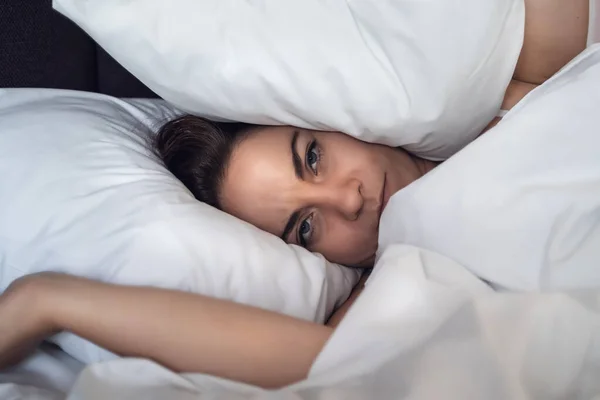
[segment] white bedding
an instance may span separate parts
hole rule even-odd
[[[0,374],[0,399],[5,400],[47,400],[62,399],[67,395],[84,365],[52,345],[43,345],[29,358],[17,366]]]
[[[383,213],[379,247],[400,242],[431,250],[455,260],[481,278],[504,290],[555,290],[588,287],[594,289],[600,287],[600,203],[600,43],[588,49],[552,78],[527,96],[493,129],[425,176],[394,195]]]
[[[123,100],[100,94],[61,90],[27,89],[0,89],[0,293],[19,276],[42,271],[55,271],[117,284],[161,287],[228,299],[309,320],[322,322],[335,306],[346,299],[358,277],[358,272],[329,263],[323,258],[297,246],[287,245],[280,239],[198,201],[149,151],[147,143],[152,133],[166,120],[178,113],[161,100]],[[70,355],[87,363],[113,359],[114,355],[71,334],[59,334],[51,339]]]
[[[512,294],[495,292],[461,266],[433,253],[402,245],[393,245],[384,252],[364,291],[316,361],[308,380],[276,392],[269,392],[237,383],[196,374],[176,374],[148,360],[123,359],[90,366],[81,375],[67,399],[187,400],[192,399],[302,399],[306,400],[399,399],[546,399],[550,398],[591,399],[600,392],[600,291],[592,291],[563,294]]]
[[[488,208],[476,207],[481,235],[466,236],[445,234],[447,238],[465,246],[465,237],[479,247],[477,253],[459,252],[465,247],[455,246],[455,258],[467,257],[461,265],[432,251],[394,242],[391,237],[401,238],[406,206],[401,192],[390,201],[382,228],[382,250],[375,269],[364,290],[313,365],[308,380],[273,393],[245,385],[196,374],[176,374],[148,360],[124,359],[89,366],[79,377],[67,399],[163,399],[182,400],[203,398],[244,399],[437,399],[600,399],[600,216],[600,196],[593,196],[600,188],[600,124],[596,124],[600,109],[600,45],[587,51],[550,82],[534,92],[496,129],[470,147],[445,165],[454,168],[467,157],[479,158],[477,174],[491,174],[491,185],[477,188],[485,195],[506,194]],[[494,205],[505,211],[507,205],[530,208],[509,221],[524,228],[514,232],[523,244],[522,248],[509,232],[487,228],[507,219],[494,219]],[[505,160],[506,168],[495,169],[492,154],[483,152],[490,143],[507,147],[494,147],[497,151],[523,148],[531,145],[526,158],[519,156],[513,161]],[[539,282],[544,292],[519,293],[494,290],[478,278],[487,272],[496,285],[511,281],[514,288],[531,281]],[[36,393],[38,399],[54,399],[69,382],[68,376],[53,381],[55,392]],[[0,394],[25,393],[32,388],[0,385]],[[524,201],[538,196],[540,191],[546,191],[549,204]],[[420,185],[405,193],[416,196],[427,188]],[[523,160],[529,161],[528,170],[512,171]],[[508,140],[499,139],[517,130],[522,135]],[[466,169],[463,179],[474,179],[478,175]],[[443,166],[426,183],[449,170]],[[552,238],[551,246],[544,246],[543,235]],[[460,196],[455,204],[473,205]],[[496,241],[486,240],[486,233],[503,239]],[[502,255],[506,264],[493,266]],[[37,380],[41,387],[48,388],[47,381]],[[508,171],[512,181],[500,172]],[[36,398],[16,395],[8,398]],[[472,218],[470,228],[478,226]],[[513,194],[521,190],[527,195]],[[458,229],[461,225],[446,225]],[[547,251],[547,257],[537,257]]]
[[[307,380],[274,393],[202,375],[175,374],[149,361],[126,359],[91,366],[79,378],[68,399],[159,399],[234,398],[344,399],[546,399],[550,398],[587,399],[600,397],[600,242],[598,238],[600,196],[593,196],[600,188],[600,124],[596,124],[600,109],[600,45],[587,51],[550,82],[535,91],[495,129],[434,172],[430,177],[394,197],[385,212],[381,230],[382,250],[375,269],[363,292],[317,359]],[[426,226],[428,212],[414,213],[411,221],[407,213],[419,209],[419,202],[407,203],[411,198],[450,200],[450,194],[457,196],[451,204],[460,212],[448,215],[460,216],[461,207],[478,215],[467,223]],[[439,255],[449,248],[441,246],[437,253],[397,242],[424,225],[422,243],[436,247],[436,226],[454,246],[453,259],[463,257],[467,262],[461,264]],[[512,281],[513,289],[534,280],[547,291],[523,293],[495,291],[479,278],[487,272],[496,285]],[[448,194],[427,192],[427,184],[437,177],[446,177]],[[469,157],[475,166],[449,177],[443,175]],[[461,185],[460,179],[485,184],[455,193],[451,190]],[[464,226],[470,227],[471,236],[462,235]],[[545,246],[544,237],[552,238],[551,246]],[[499,229],[502,220],[507,230]],[[505,168],[496,168],[502,160]]]
[[[523,43],[525,20],[524,0],[285,0],[53,0],[54,8],[75,22],[122,65],[163,98],[183,110],[212,118],[261,124],[280,124],[345,132],[362,140],[396,146],[404,146],[421,155],[436,159],[449,157],[477,136],[497,112],[514,71]]]

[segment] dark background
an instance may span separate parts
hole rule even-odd
[[[84,32],[69,20],[52,9],[51,0],[0,0],[0,87],[31,87],[71,89],[103,93],[118,97],[158,97],[154,93],[125,70]]]

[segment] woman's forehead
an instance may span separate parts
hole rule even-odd
[[[233,150],[228,163],[226,174],[230,178],[237,178],[242,177],[247,178],[251,182],[236,182],[236,184],[245,183],[251,184],[263,180],[267,178],[271,179],[279,175],[287,169],[293,167],[291,163],[292,158],[291,147],[293,132],[290,128],[282,127],[271,127],[258,129],[238,144]]]
[[[293,129],[284,127],[260,129],[240,143],[238,147],[233,151],[223,178],[221,190],[221,201],[223,210],[274,234],[279,234],[293,208],[291,193],[297,183],[292,162],[291,141],[293,134]]]
[[[259,150],[278,150],[288,147],[292,136],[297,129],[287,126],[274,126],[272,127],[264,127],[253,129],[249,135],[236,146],[234,152],[246,153]]]

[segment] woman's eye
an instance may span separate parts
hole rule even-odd
[[[298,235],[300,244],[304,247],[307,247],[307,245],[310,241],[312,234],[313,230],[312,225],[312,215],[300,222],[298,230]]]
[[[313,172],[315,175],[318,173],[318,169],[319,153],[317,149],[317,145],[316,141],[313,141],[309,146],[306,157],[306,161],[308,166]]]

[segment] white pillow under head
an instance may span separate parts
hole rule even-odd
[[[0,293],[18,276],[45,270],[63,272],[115,283],[164,287],[229,299],[302,318],[322,322],[335,306],[346,298],[357,279],[357,272],[334,265],[299,247],[287,245],[280,239],[197,201],[161,164],[149,151],[147,140],[152,131],[176,113],[161,100],[141,100],[125,101],[98,94],[67,91],[28,89],[0,89],[0,259]],[[92,362],[110,358],[110,354],[72,335],[62,335],[55,339],[68,353],[82,361]]]
[[[121,64],[162,97],[186,111],[213,118],[262,124],[284,124],[308,128],[342,131],[363,140],[406,148],[429,158],[447,158],[477,136],[497,112],[514,71],[523,41],[525,15],[524,0],[245,0],[53,0],[54,7],[81,27]]]

